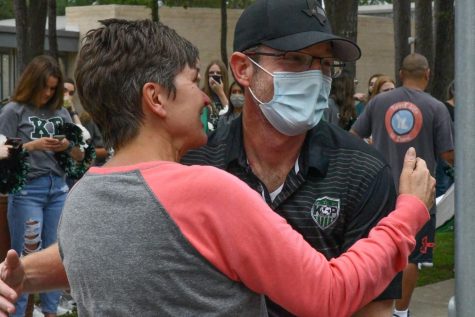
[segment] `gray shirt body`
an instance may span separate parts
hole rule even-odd
[[[242,284],[231,280],[212,265],[190,244],[170,215],[155,196],[139,171],[100,175],[88,173],[73,188],[66,202],[58,230],[58,240],[63,261],[80,316],[268,316],[263,296],[250,291]]]
[[[72,123],[71,117],[66,109],[62,108],[58,110],[44,107],[39,108],[32,105],[24,104],[19,104],[15,102],[10,102],[1,109],[0,114],[0,133],[11,138],[21,138],[23,144],[43,137],[51,137],[58,133],[58,126],[67,122]],[[63,177],[65,173],[54,157],[54,152],[50,151],[33,151],[29,153],[28,161],[30,165],[30,171],[27,177],[30,179],[44,175],[50,172]]]

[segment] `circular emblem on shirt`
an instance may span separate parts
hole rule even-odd
[[[396,143],[404,143],[409,142],[416,138],[422,128],[423,120],[422,114],[419,108],[414,104],[410,102],[399,102],[389,107],[385,116],[385,124],[389,137]]]

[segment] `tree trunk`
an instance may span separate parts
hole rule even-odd
[[[454,78],[454,36],[454,0],[435,0],[434,12],[435,24],[435,48],[433,74],[432,95],[439,100],[447,100],[447,87]]]
[[[220,41],[221,41],[220,45],[221,49],[221,58],[225,66],[228,67],[227,46],[227,9],[226,5],[227,1],[225,0],[221,0],[221,37]]]
[[[151,6],[152,20],[156,22],[159,22],[159,16],[158,11],[159,9],[157,0],[151,0],[150,5]]]
[[[16,26],[17,54],[17,71],[20,75],[22,72],[33,57],[43,54],[44,50],[45,27],[47,11],[47,0],[41,0],[29,1],[27,6],[27,0],[14,0],[14,7]]]
[[[57,35],[56,28],[56,0],[48,0],[48,34],[49,50],[49,54],[57,60],[59,56],[58,51]]]
[[[327,15],[332,27],[333,33],[356,42],[357,38],[358,9],[358,0],[325,0],[325,6]],[[354,77],[356,72],[356,67],[354,62],[346,64],[345,71],[349,76]]]
[[[47,12],[47,0],[36,0],[34,1],[29,1],[28,14],[28,30],[30,41],[29,47],[30,51],[30,58],[28,62],[33,58],[44,53],[44,47],[45,31]]]
[[[28,38],[27,15],[27,9],[26,0],[14,0],[14,8],[16,27],[17,54],[17,75],[21,74],[29,60],[28,53],[29,52],[28,47]]]
[[[393,2],[394,37],[395,47],[395,76],[398,86],[402,84],[399,76],[399,72],[404,58],[411,53],[410,46],[408,40],[411,35],[411,11],[410,0],[399,0]]]
[[[429,63],[430,68],[433,69],[433,35],[432,12],[432,0],[415,0],[415,36],[416,40],[415,45],[415,52],[416,52],[426,57]],[[427,90],[431,92],[430,85]]]

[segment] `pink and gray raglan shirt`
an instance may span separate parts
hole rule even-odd
[[[72,190],[66,202],[58,231],[59,248],[80,316],[267,316],[263,294],[298,316],[348,316],[382,292],[397,272],[402,270],[415,243],[413,237],[429,218],[427,210],[421,200],[409,195],[403,195],[398,198],[396,210],[379,222],[366,239],[361,239],[339,258],[328,261],[312,247],[278,215],[270,209],[258,194],[234,176],[213,167],[201,166],[184,166],[178,163],[158,161],[117,168],[92,168]]]

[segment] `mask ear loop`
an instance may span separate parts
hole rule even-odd
[[[274,78],[274,75],[260,65],[251,58],[248,56],[246,57],[255,65],[263,71],[269,75]],[[248,87],[249,91],[254,99],[256,101],[260,104],[266,104],[257,98],[257,97],[252,90],[250,86]]]
[[[255,65],[268,74],[273,77],[275,76],[267,70],[251,58],[248,56],[246,57]]]
[[[248,87],[249,91],[254,99],[256,101],[260,104],[265,104],[260,100],[258,99],[250,87]]]

